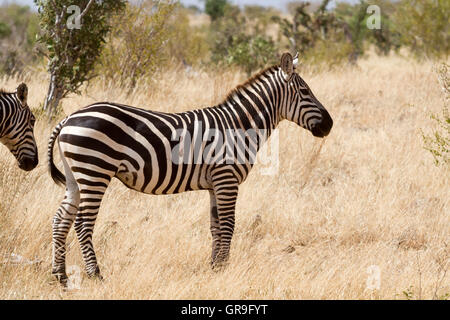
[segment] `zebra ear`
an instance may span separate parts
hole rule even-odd
[[[293,59],[293,66],[294,70],[298,67],[299,61],[299,53],[297,52]]]
[[[282,70],[286,75],[287,76],[286,79],[289,79],[294,71],[293,60],[293,58],[291,54],[289,53],[284,53],[281,58],[281,62],[280,66]]]
[[[22,105],[24,108],[27,104],[28,89],[25,83],[21,83],[17,88],[16,94]]]

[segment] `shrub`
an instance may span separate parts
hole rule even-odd
[[[38,22],[37,15],[31,11],[28,6],[22,6],[15,4],[2,4],[0,8],[0,71],[9,74],[17,72],[21,72],[27,67],[33,64],[38,60],[37,56],[33,50],[36,40],[36,35],[38,32]]]
[[[249,75],[253,72],[262,68],[268,64],[276,63],[278,58],[278,54],[276,46],[272,38],[268,36],[258,29],[259,24],[247,25],[248,20],[238,7],[234,6],[228,6],[226,10],[223,18],[212,23],[210,36],[211,50],[212,54],[211,59],[213,64],[224,64],[229,66],[234,65],[243,69]]]
[[[180,6],[178,6],[170,17],[167,26],[170,36],[167,42],[165,50],[165,55],[177,62],[182,63],[187,66],[195,66],[203,64],[209,59],[209,55],[210,49],[207,40],[207,28],[204,26],[190,26],[190,15],[197,13],[191,9],[186,9]]]
[[[448,57],[450,46],[450,33],[448,19],[448,14],[450,11],[450,1],[446,0],[401,0],[399,4],[395,15],[396,29],[401,35],[401,39],[404,44],[409,47],[415,56],[421,58],[425,57],[430,58],[435,58]]]
[[[434,122],[434,127],[432,135],[425,135],[422,131],[422,135],[424,143],[424,148],[430,152],[433,156],[437,166],[443,164],[450,165],[450,117],[448,107],[448,102],[450,99],[450,88],[449,65],[443,62],[438,70],[440,83],[444,92],[444,104],[442,110],[442,116],[432,113],[431,118]]]
[[[224,16],[225,12],[225,8],[226,8],[228,4],[228,0],[206,0],[205,3],[205,12],[210,16],[212,21],[214,21]]]
[[[171,36],[171,32],[167,27],[167,21],[172,14],[175,8],[175,3],[171,2],[150,0],[146,0],[137,5],[132,5],[128,3],[125,12],[114,15],[111,21],[112,30],[109,34],[107,42],[103,51],[98,69],[105,79],[112,79],[116,81],[121,88],[128,88],[129,93],[133,90],[138,80],[143,77],[152,74],[167,58],[164,54],[165,45]]]

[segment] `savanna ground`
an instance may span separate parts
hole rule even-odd
[[[320,73],[300,69],[301,74],[334,119],[334,126],[327,140],[316,139],[308,131],[284,121],[279,128],[279,169],[276,175],[262,175],[263,164],[257,164],[246,182],[241,185],[236,214],[236,227],[232,245],[230,264],[225,270],[215,272],[210,269],[209,195],[205,191],[166,196],[152,196],[132,192],[115,179],[104,198],[94,233],[94,242],[104,281],[91,280],[85,276],[79,247],[73,230],[69,233],[67,265],[81,268],[81,289],[64,291],[51,278],[51,220],[65,192],[53,183],[46,168],[47,142],[52,128],[43,117],[37,122],[36,131],[41,164],[31,173],[21,172],[6,147],[0,147],[0,255],[0,299],[316,299],[445,299],[450,293],[449,259],[450,255],[450,176],[448,167],[436,167],[429,152],[423,149],[421,129],[428,133],[433,122],[428,115],[441,112],[443,97],[432,62],[416,63],[397,57],[373,57],[358,62],[358,66]],[[127,97],[112,84],[92,83],[84,95],[64,100],[64,110],[66,114],[95,101],[109,100],[162,111],[182,111],[219,103],[231,88],[246,79],[240,74],[234,73],[189,75],[180,69],[162,74],[156,86],[140,85],[133,96]],[[26,77],[29,88],[29,105],[36,108],[44,99],[48,83],[45,74],[37,73]],[[13,91],[23,78],[2,78],[0,86]],[[12,253],[40,263],[30,265],[10,263]],[[377,290],[377,269],[380,282]]]

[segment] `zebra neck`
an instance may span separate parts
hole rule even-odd
[[[11,125],[11,121],[15,118],[17,110],[17,101],[14,93],[0,92],[0,137],[3,137],[8,129]]]
[[[216,108],[235,115],[234,117],[239,124],[239,129],[248,130],[258,130],[267,132],[267,138],[276,127],[279,121],[276,110],[273,106],[273,102],[265,96],[264,97],[260,94],[245,87],[241,87],[234,92],[224,103],[216,107]]]
[[[0,138],[3,137],[4,134],[3,133],[5,129],[4,127],[5,121],[6,123],[5,119],[9,118],[8,117],[6,114],[6,112],[5,107],[0,104]],[[1,95],[0,97],[1,99]]]

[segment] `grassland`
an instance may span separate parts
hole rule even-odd
[[[397,57],[371,57],[358,63],[358,67],[347,67],[330,72],[315,73],[305,68],[299,71],[334,119],[334,128],[326,140],[315,138],[308,132],[291,123],[283,122],[279,128],[279,169],[277,175],[262,175],[262,165],[256,165],[247,181],[241,186],[236,215],[236,226],[229,267],[217,273],[210,269],[209,197],[207,191],[165,196],[150,196],[130,191],[118,181],[113,182],[104,198],[94,233],[94,244],[105,281],[101,282],[89,279],[84,275],[82,259],[73,229],[69,235],[67,265],[81,268],[81,288],[76,290],[63,291],[51,278],[51,220],[64,194],[63,188],[54,185],[46,170],[47,141],[52,128],[42,117],[37,123],[36,135],[40,152],[40,165],[30,173],[21,172],[6,148],[0,146],[0,258],[0,299],[322,299],[435,299],[448,297],[450,290],[449,260],[450,254],[450,170],[435,166],[431,155],[423,147],[420,129],[429,132],[433,123],[428,114],[440,112],[444,101],[432,62],[416,63]],[[232,72],[187,74],[181,69],[165,72],[153,85],[140,84],[133,95],[128,97],[112,84],[92,82],[81,97],[74,96],[64,101],[64,113],[69,113],[94,101],[114,101],[162,111],[182,111],[219,103],[229,90],[245,79],[242,74]],[[36,108],[45,99],[47,79],[45,74],[34,72],[25,77],[29,88],[29,105]],[[13,90],[23,78],[0,78],[0,87]],[[12,253],[40,262],[28,265],[8,262]],[[370,270],[379,270],[379,288],[369,286],[373,275]]]

